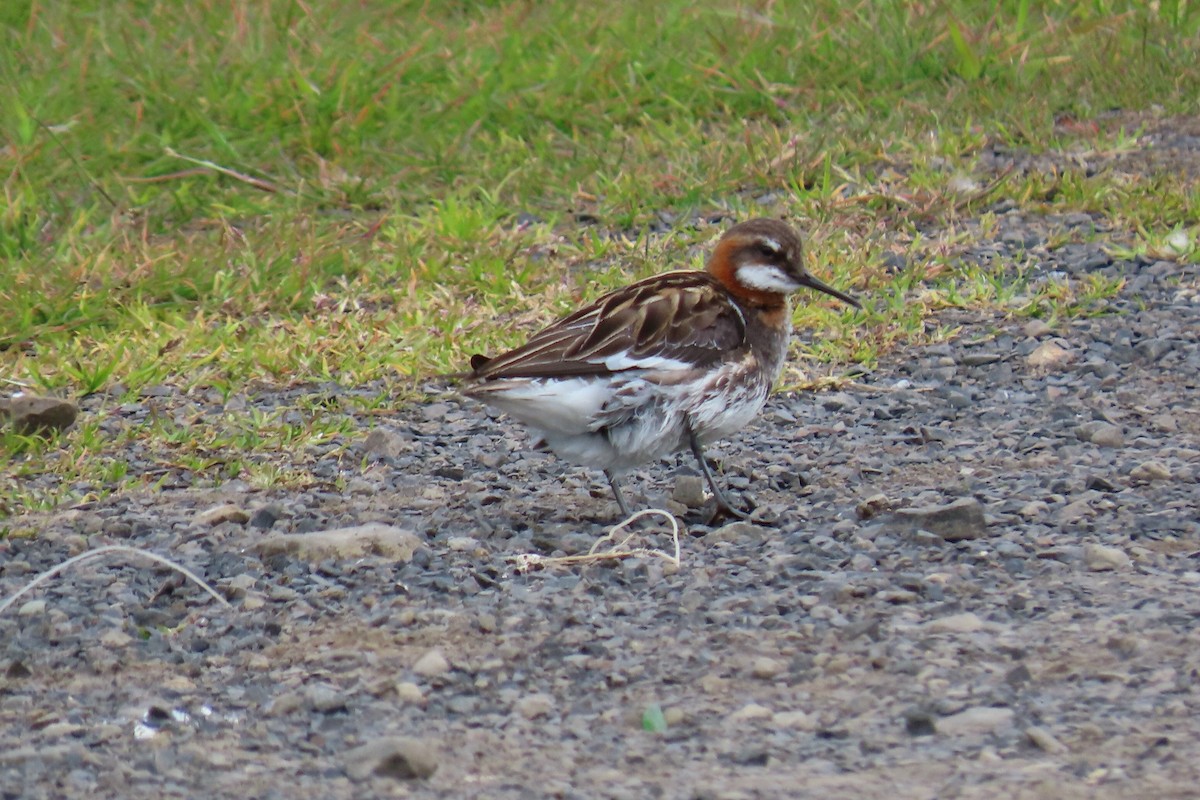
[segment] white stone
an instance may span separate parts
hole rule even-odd
[[[420,657],[413,665],[412,669],[414,673],[426,677],[432,677],[441,675],[450,671],[451,665],[441,651],[437,649],[432,649]]]
[[[810,715],[803,711],[797,710],[791,711],[779,712],[772,715],[771,722],[772,726],[779,728],[795,729],[800,730],[815,730],[817,726],[817,721]]]
[[[1000,731],[1012,727],[1015,716],[1013,709],[994,707],[977,707],[964,710],[959,713],[936,721],[935,726],[938,732],[950,736],[964,736],[983,735]]]
[[[546,717],[552,712],[555,706],[555,701],[552,696],[545,694],[533,694],[521,697],[514,704],[514,711],[521,716],[531,720]]]
[[[395,689],[397,697],[403,702],[418,705],[425,703],[425,696],[421,689],[416,683],[409,681],[401,681],[396,684]]]
[[[751,670],[753,677],[764,680],[770,680],[784,673],[787,669],[787,664],[780,660],[768,657],[761,657],[754,660]]]
[[[965,612],[935,619],[924,624],[924,629],[933,633],[970,633],[978,631],[985,627],[985,623],[975,613]]]
[[[750,703],[735,711],[729,715],[729,720],[734,722],[741,721],[757,721],[770,719],[774,716],[774,712],[765,706],[754,703]]]
[[[1136,466],[1130,473],[1131,478],[1144,481],[1169,480],[1173,475],[1167,466],[1158,461],[1150,460]]]
[[[1085,566],[1092,571],[1111,571],[1127,569],[1131,564],[1131,558],[1121,549],[1092,543],[1088,543],[1083,549],[1083,558]]]

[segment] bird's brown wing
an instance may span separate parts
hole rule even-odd
[[[745,319],[715,279],[701,271],[678,271],[651,277],[603,296],[594,303],[562,319],[533,335],[525,345],[490,359],[476,355],[470,360],[474,378],[481,381],[509,378],[545,378],[611,374],[632,369],[675,369],[707,367],[745,342]]]

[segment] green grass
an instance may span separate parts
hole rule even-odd
[[[659,213],[785,214],[805,223],[813,269],[870,297],[872,310],[855,316],[822,302],[798,311],[797,322],[823,333],[798,363],[875,361],[890,348],[927,339],[927,316],[946,304],[975,304],[1049,316],[1074,313],[1064,297],[1019,299],[1001,276],[963,266],[956,223],[1004,197],[1033,212],[1087,210],[1132,232],[1127,251],[1195,258],[1198,193],[1193,182],[1170,174],[1116,181],[1071,170],[1007,176],[971,203],[954,188],[991,144],[1035,152],[1134,149],[1138,129],[1106,126],[1102,111],[1194,114],[1200,92],[1200,9],[1188,2],[896,0],[778,2],[392,2],[227,0],[49,3],[25,0],[0,7],[0,379],[75,396],[121,387],[128,398],[155,384],[234,395],[246,385],[384,381],[397,402],[417,398],[420,376],[461,369],[469,352],[501,348],[586,297],[669,265],[700,264],[699,249],[712,235],[681,225],[666,235],[646,235]],[[97,434],[84,419],[76,431],[51,444],[0,434],[0,513],[18,513],[148,481],[112,465],[121,441]],[[235,473],[286,486],[305,480],[284,462],[289,447],[328,431],[266,419],[257,436],[226,436],[227,422],[202,418],[182,431],[154,423],[133,432],[170,471],[172,449],[188,452],[188,467],[219,481]],[[62,492],[34,495],[21,489],[23,475],[61,475]],[[906,251],[915,270],[893,277],[879,267],[887,249]],[[753,200],[768,192],[778,200],[764,209]]]

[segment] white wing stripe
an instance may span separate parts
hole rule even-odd
[[[606,369],[615,372],[633,369],[673,370],[678,371],[694,369],[695,365],[687,362],[661,356],[647,355],[638,357],[624,351],[607,357],[602,362]]]

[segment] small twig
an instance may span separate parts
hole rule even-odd
[[[220,165],[208,160],[195,158],[181,154],[167,146],[163,151],[169,156],[198,165],[248,184],[256,188],[269,193],[276,193],[280,190],[272,183]]]
[[[678,568],[681,564],[680,527],[674,516],[664,509],[651,508],[637,512],[608,530],[606,534],[596,541],[587,554],[553,557],[548,557],[535,554],[524,554],[508,557],[518,572],[527,572],[535,568],[597,562],[607,560],[617,560],[632,557],[658,557]],[[596,552],[603,543],[615,540],[617,534],[635,522],[647,516],[661,516],[666,518],[670,524],[674,550],[674,555],[656,549],[640,547],[625,549],[629,542],[637,535],[638,531],[632,531],[606,551]]]
[[[115,552],[123,552],[143,556],[177,571],[198,585],[225,607],[231,608],[230,604],[211,586],[185,567],[164,557],[143,549],[120,545],[110,545],[87,551],[71,558],[42,573],[0,604],[0,615],[21,597],[41,584],[75,564],[91,558]]]

